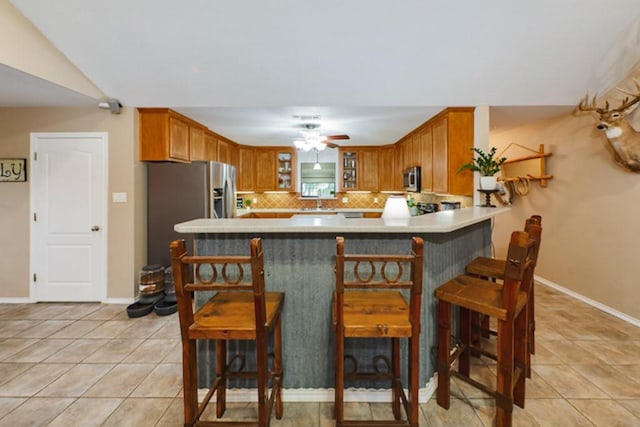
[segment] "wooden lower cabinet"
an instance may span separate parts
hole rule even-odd
[[[363,214],[363,218],[380,218],[382,214],[383,213],[377,212],[364,212]]]
[[[246,214],[240,218],[262,219],[285,218],[289,218],[294,215],[292,214],[294,213],[259,213],[251,212],[253,213]]]

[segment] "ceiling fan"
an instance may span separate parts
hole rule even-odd
[[[321,135],[319,130],[320,124],[314,123],[305,123],[297,125],[301,130],[304,139],[294,141],[294,143],[297,147],[306,151],[313,149],[318,150],[322,150],[326,147],[333,148],[337,148],[338,145],[330,141],[339,140],[350,140],[349,136],[345,134],[339,135],[329,135],[327,136]]]

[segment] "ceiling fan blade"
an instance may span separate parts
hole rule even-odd
[[[327,140],[348,140],[351,138],[347,135],[331,135],[333,136],[329,136],[323,137]]]
[[[323,143],[329,148],[338,148],[338,145],[328,141],[329,140],[325,140],[321,142]]]

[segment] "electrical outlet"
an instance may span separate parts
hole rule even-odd
[[[257,200],[258,202],[257,198],[253,198],[253,204],[257,204]]]
[[[376,197],[374,197],[373,201],[376,205],[378,202],[378,198]]]
[[[347,197],[343,197],[342,199],[342,203],[344,204],[348,203],[348,199]]]

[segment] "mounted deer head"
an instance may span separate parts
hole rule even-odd
[[[618,163],[628,170],[635,172],[640,172],[640,133],[636,132],[631,126],[626,117],[634,105],[640,102],[640,83],[634,80],[637,89],[637,93],[628,92],[619,88],[617,89],[633,98],[626,97],[618,108],[614,109],[610,109],[608,100],[603,108],[597,107],[595,95],[589,105],[587,94],[577,107],[581,111],[596,111],[599,115],[599,122],[596,126],[598,130],[604,131],[606,138],[613,149],[615,153],[615,158]]]

